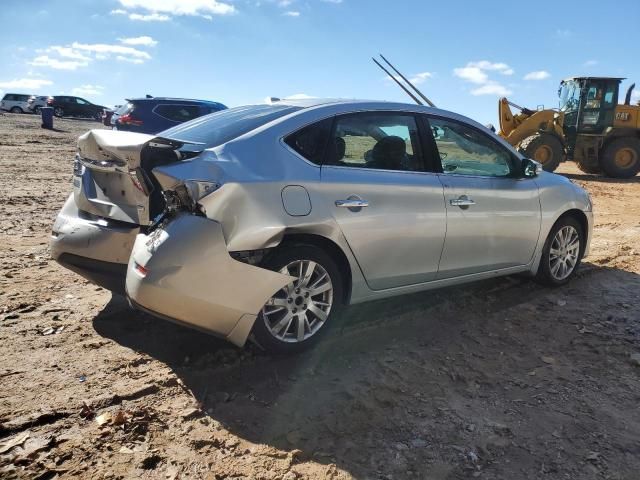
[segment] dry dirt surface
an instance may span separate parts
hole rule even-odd
[[[509,278],[349,307],[341,324],[313,351],[296,357],[271,358],[251,347],[238,349],[200,333],[130,310],[123,299],[91,284],[49,260],[48,242],[53,219],[70,191],[76,136],[100,125],[94,122],[55,119],[57,131],[43,131],[36,116],[0,115],[0,478],[297,479],[301,478],[360,479],[639,479],[640,471],[640,177],[624,181],[581,175],[573,165],[562,165],[560,172],[587,188],[593,196],[596,221],[592,250],[573,282],[561,289],[546,289],[524,278]]]

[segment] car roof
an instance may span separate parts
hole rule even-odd
[[[124,100],[131,102],[141,102],[146,101],[150,102],[157,101],[173,101],[201,103],[221,105],[221,103],[216,101],[196,99],[181,98],[171,97],[153,97],[149,98],[145,97],[138,98],[128,98]]]

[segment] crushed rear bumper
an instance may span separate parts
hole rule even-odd
[[[132,304],[151,313],[222,337],[239,346],[244,344],[259,312],[268,299],[281,288],[294,280],[292,277],[237,261],[229,255],[221,225],[213,220],[181,212],[165,225],[148,234],[138,234],[129,262],[126,280],[126,292]]]

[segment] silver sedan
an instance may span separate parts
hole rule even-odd
[[[153,136],[95,129],[80,137],[74,168],[74,190],[54,223],[51,245],[52,256],[60,263],[100,285],[128,296],[131,306],[220,336],[241,347],[250,337],[267,350],[282,352],[297,351],[313,344],[340,316],[340,309],[349,304],[516,273],[525,273],[550,286],[568,283],[587,252],[592,230],[592,209],[589,194],[563,177],[546,172],[477,122],[451,112],[407,104],[365,101],[308,100],[239,107],[208,115]]]

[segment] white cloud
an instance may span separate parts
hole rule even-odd
[[[339,4],[343,2],[343,0],[322,0],[323,2],[328,3]]]
[[[283,13],[283,15],[293,17],[298,17],[300,16],[300,12],[298,11],[287,11]]]
[[[210,19],[212,15],[226,15],[235,13],[236,9],[233,5],[215,0],[119,0],[119,2],[124,8],[129,10],[136,9],[144,10],[152,14],[164,13],[170,15],[184,15],[204,17]]]
[[[84,96],[98,96],[103,94],[104,87],[97,85],[86,84],[79,87],[76,87],[71,90],[71,95]]]
[[[151,55],[144,51],[128,46],[108,44],[84,44],[77,42],[73,42],[71,46],[75,49],[91,52],[98,54],[116,54],[135,58],[145,60],[151,59]]]
[[[146,22],[157,21],[162,22],[171,20],[169,19],[171,18],[167,15],[155,13],[150,14],[146,14],[130,13],[128,16],[129,19],[135,21],[141,21]]]
[[[110,14],[115,15],[127,15],[127,11],[122,9],[113,9],[115,10],[111,10]]]
[[[122,43],[128,45],[133,45],[148,46],[152,47],[157,45],[158,42],[149,36],[138,36],[140,37],[122,38],[117,39]]]
[[[470,91],[471,94],[476,96],[481,95],[493,95],[506,96],[512,93],[509,89],[498,82],[490,78],[488,72],[495,72],[504,75],[511,75],[515,72],[510,66],[505,63],[500,62],[494,63],[483,59],[482,61],[468,62],[465,67],[455,68],[453,72],[455,76],[479,86]]]
[[[500,84],[496,82],[490,82],[471,91],[471,94],[475,96],[486,95],[506,96],[512,94],[512,91]]]
[[[284,99],[291,100],[296,100],[309,99],[318,98],[307,94],[303,93],[298,93],[285,97],[284,98]]]
[[[507,75],[512,75],[515,71],[505,63],[494,63],[484,60],[476,62],[469,62],[466,67],[473,67],[478,68],[482,70],[497,71],[502,74]]]
[[[285,8],[291,5],[294,2],[291,0],[279,0],[277,4],[279,7],[284,8]]]
[[[46,52],[55,53],[62,57],[69,58],[76,60],[87,61],[91,60],[90,58],[80,52],[76,51],[69,47],[59,46],[52,46],[48,48],[47,47]]]
[[[420,84],[424,83],[427,79],[432,78],[433,74],[430,72],[421,72],[410,77],[409,80],[414,84]]]
[[[54,83],[52,81],[45,79],[24,78],[5,81],[0,81],[0,89],[23,90],[37,90],[45,86],[51,85]]]
[[[459,77],[470,82],[478,84],[482,84],[488,81],[488,76],[483,70],[478,67],[470,66],[455,68],[454,71],[454,75]]]
[[[524,76],[524,80],[543,80],[549,78],[550,76],[549,72],[542,70],[540,71],[535,71],[528,73]]]
[[[82,60],[63,60],[52,58],[47,55],[42,55],[33,59],[29,64],[33,66],[40,67],[47,67],[60,70],[75,70],[80,67],[85,67],[89,65],[88,61]]]
[[[598,65],[599,62],[596,60],[590,59],[592,60],[588,60],[582,64],[586,67],[590,67]]]

